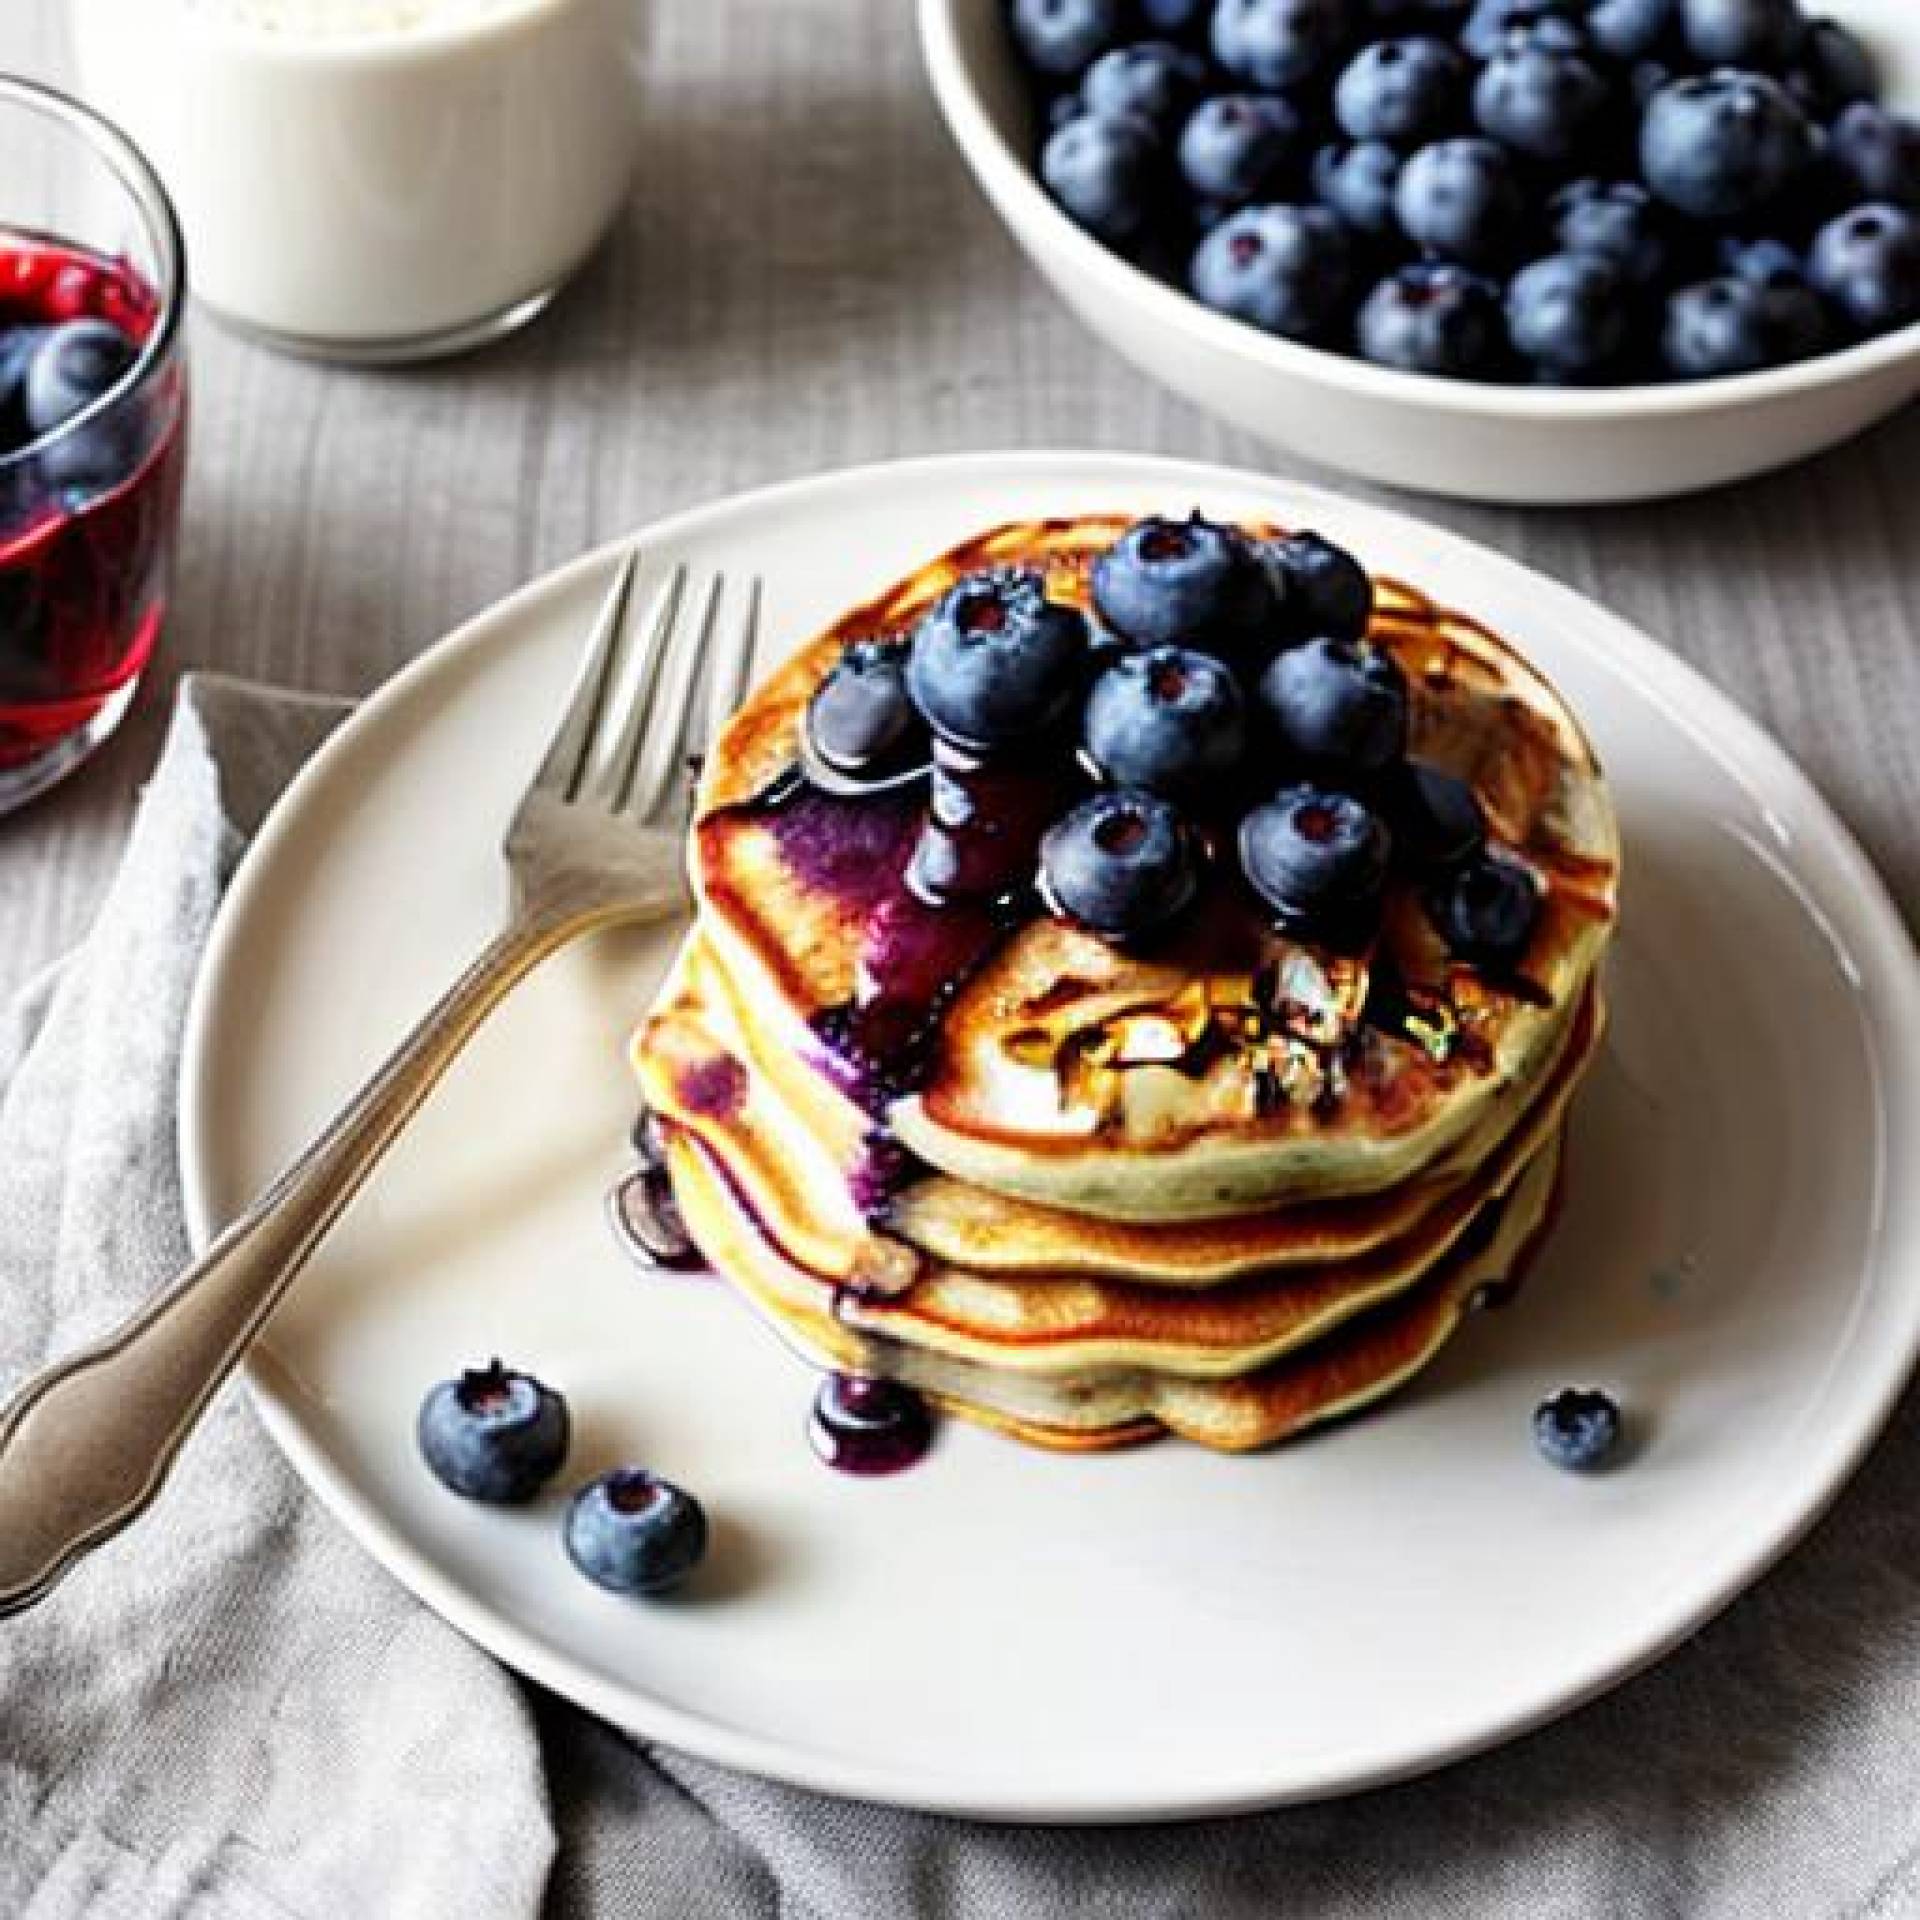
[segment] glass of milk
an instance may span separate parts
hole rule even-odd
[[[166,180],[184,221],[197,296],[225,320],[289,350],[356,362],[395,362],[459,351],[502,335],[536,315],[606,232],[628,194],[637,145],[640,9],[636,0],[69,0],[73,46],[83,94],[134,134]]]

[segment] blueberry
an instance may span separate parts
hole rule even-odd
[[[1060,716],[1076,689],[1088,646],[1087,622],[1076,609],[1047,599],[1041,575],[1026,568],[971,574],[952,587],[918,625],[908,656],[905,679],[913,700],[935,732],[959,745],[987,749],[1019,743],[1045,731]]]
[[[1263,89],[1286,88],[1314,78],[1329,69],[1346,47],[1350,23],[1350,0],[1217,0],[1212,22],[1212,47],[1216,59],[1228,72]]]
[[[1098,115],[1135,115],[1167,134],[1180,124],[1199,97],[1208,73],[1205,63],[1194,53],[1166,42],[1149,40],[1118,47],[1100,56],[1087,71],[1080,90],[1088,112]]]
[[[1628,341],[1627,279],[1617,264],[1605,256],[1562,252],[1529,264],[1512,280],[1507,293],[1508,330],[1514,350],[1543,377],[1555,381],[1578,381],[1603,375],[1621,354]]]
[[[1471,786],[1464,780],[1425,762],[1407,761],[1390,771],[1383,798],[1397,858],[1415,872],[1444,872],[1478,856],[1486,842],[1486,826],[1483,812]]]
[[[1239,857],[1246,879],[1288,930],[1304,936],[1343,937],[1358,931],[1377,910],[1391,849],[1390,836],[1381,820],[1366,803],[1351,794],[1308,784],[1288,786],[1244,817],[1239,832]]]
[[[623,1595],[659,1595],[683,1582],[704,1557],[708,1542],[708,1524],[701,1503],[680,1488],[642,1468],[617,1468],[591,1481],[572,1497],[564,1521],[564,1545],[576,1569],[601,1587]]]
[[[1864,102],[1847,107],[1830,127],[1827,151],[1829,159],[1857,199],[1883,202],[1920,212],[1920,123]]]
[[[1825,317],[1819,298],[1805,282],[1767,285],[1755,280],[1728,275],[1680,289],[1668,297],[1661,349],[1669,371],[1681,378],[1713,377],[1782,365],[1819,351],[1825,339]]]
[[[1803,112],[1779,83],[1759,74],[1723,70],[1671,82],[1648,101],[1639,136],[1640,168],[1649,187],[1662,201],[1702,221],[1737,219],[1757,211],[1787,188],[1808,165],[1813,153],[1813,133]]]
[[[1433,917],[1450,951],[1463,962],[1497,974],[1511,973],[1523,957],[1540,913],[1540,890],[1533,876],[1515,860],[1485,852],[1461,866],[1434,891],[1429,902]]]
[[[1805,259],[1784,241],[1772,237],[1750,238],[1726,235],[1722,240],[1719,250],[1719,262],[1724,273],[1762,287],[1807,286],[1809,284]]]
[[[1364,775],[1380,771],[1404,752],[1408,728],[1408,697],[1405,681],[1393,659],[1379,649],[1360,643],[1323,637],[1283,650],[1270,664],[1258,685],[1262,708],[1279,749],[1294,762],[1317,771]]]
[[[1576,1472],[1590,1472],[1603,1466],[1614,1453],[1620,1440],[1622,1421],[1619,1407],[1612,1397],[1600,1390],[1567,1388],[1542,1401],[1533,1412],[1532,1427],[1536,1446],[1544,1458],[1557,1467]]]
[[[1680,25],[1687,51],[1702,65],[1772,70],[1784,68],[1799,54],[1807,28],[1798,0],[1680,0]]]
[[[507,1368],[496,1359],[484,1368],[471,1369],[432,1388],[421,1404],[416,1425],[417,1443],[431,1471],[452,1491],[473,1499],[498,1503],[522,1503],[531,1499],[562,1465],[570,1439],[570,1422],[565,1400],[530,1376]]]
[[[1272,581],[1247,540],[1238,531],[1194,515],[1182,521],[1153,517],[1133,523],[1092,565],[1091,586],[1095,610],[1110,628],[1141,646],[1179,644],[1235,659],[1262,651],[1271,643],[1276,606]]]
[[[1881,333],[1920,319],[1920,221],[1901,208],[1883,203],[1867,203],[1826,224],[1816,235],[1808,261],[1811,282],[1843,311],[1861,333]]]
[[[1308,340],[1325,333],[1346,306],[1352,272],[1351,245],[1341,222],[1325,208],[1267,204],[1241,209],[1212,229],[1195,252],[1190,275],[1191,289],[1206,305],[1283,336]]]
[[[115,387],[138,358],[139,344],[109,321],[82,318],[47,329],[26,368],[21,397],[26,425],[35,436],[48,436]],[[138,461],[144,424],[139,407],[124,397],[101,418],[53,439],[40,452],[41,467],[56,484],[71,487],[106,487],[126,477]]]
[[[1645,188],[1634,182],[1605,182],[1587,179],[1571,183],[1554,196],[1550,204],[1551,231],[1560,251],[1600,254],[1612,259],[1634,284],[1644,286],[1662,279],[1667,271],[1672,250],[1668,224],[1662,210]]]
[[[1610,101],[1610,87],[1600,71],[1579,53],[1547,44],[1546,40],[1518,34],[1507,39],[1483,69],[1473,89],[1473,112],[1482,131],[1531,159],[1557,164],[1572,159],[1583,150]]]
[[[1567,17],[1573,0],[1478,0],[1460,37],[1464,48],[1475,59],[1485,61],[1494,55],[1511,30],[1546,18]]]
[[[1313,165],[1314,190],[1318,198],[1359,234],[1377,239],[1398,233],[1394,205],[1395,188],[1404,161],[1399,151],[1382,141],[1364,141],[1325,146],[1316,154]]]
[[[1147,231],[1163,199],[1167,169],[1164,145],[1150,123],[1134,115],[1081,114],[1050,134],[1041,152],[1040,173],[1049,192],[1075,222],[1111,245],[1124,245]]]
[[[808,742],[813,753],[830,768],[852,778],[881,777],[925,758],[925,730],[906,685],[904,649],[896,644],[867,640],[851,643],[812,696],[807,712]]]
[[[1631,63],[1646,59],[1667,44],[1676,16],[1676,0],[1589,0],[1585,23],[1594,45],[1602,52],[1619,61]]]
[[[1499,295],[1493,284],[1467,269],[1444,262],[1414,262],[1379,282],[1363,303],[1356,322],[1356,339],[1362,356],[1376,363],[1415,372],[1466,378],[1484,377],[1496,368],[1506,341]]]
[[[1466,94],[1467,66],[1457,48],[1429,35],[1379,40],[1363,48],[1340,74],[1334,90],[1334,113],[1345,132],[1354,140],[1380,140],[1419,144],[1445,134],[1461,116]]]
[[[1297,154],[1302,131],[1299,114],[1282,99],[1260,95],[1228,94],[1205,99],[1192,113],[1178,139],[1180,173],[1196,194],[1226,209],[1270,197],[1280,185]]]
[[[1127,654],[1107,669],[1093,687],[1086,707],[1084,740],[1088,756],[1107,781],[1178,797],[1201,794],[1209,784],[1233,775],[1245,742],[1245,715],[1239,684],[1233,673],[1216,657],[1169,645]]]
[[[1414,153],[1401,172],[1395,188],[1395,209],[1401,228],[1416,247],[1474,266],[1496,265],[1516,250],[1526,213],[1526,199],[1512,159],[1501,145],[1483,138],[1461,137],[1432,144]]]
[[[1073,79],[1083,72],[1097,57],[1121,41],[1126,21],[1125,0],[1012,0],[1011,23],[1015,41],[1029,65],[1042,74]]]
[[[1655,95],[1674,82],[1677,76],[1672,66],[1659,59],[1646,59],[1634,63],[1629,74],[1629,89],[1636,107],[1643,110]]]
[[[1375,595],[1372,579],[1354,555],[1310,529],[1268,543],[1261,551],[1278,588],[1284,626],[1293,639],[1328,638],[1355,643],[1365,636],[1372,617]]]
[[[47,328],[31,325],[16,325],[0,328],[0,454],[16,450],[35,437],[25,413],[25,391],[28,372],[47,334]]]
[[[1789,80],[1798,95],[1818,117],[1828,118],[1850,103],[1877,99],[1879,84],[1875,63],[1869,51],[1853,33],[1832,19],[1820,19],[1809,24],[1799,66]]]
[[[1141,937],[1166,923],[1189,905],[1197,886],[1197,857],[1193,839],[1178,813],[1164,798],[1141,790],[1114,787],[1094,794],[1046,831],[1040,849],[1041,890],[1050,910],[1115,940]]]

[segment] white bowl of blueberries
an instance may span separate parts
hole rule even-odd
[[[936,97],[980,185],[1034,263],[1096,334],[1167,386],[1276,445],[1374,480],[1464,498],[1543,504],[1665,497],[1772,469],[1844,440],[1920,395],[1920,124],[1898,109],[1920,99],[1920,7],[1912,1],[1694,0],[920,0],[921,36]]]

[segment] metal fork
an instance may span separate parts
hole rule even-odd
[[[164,1291],[117,1331],[28,1381],[0,1417],[0,1615],[41,1600],[80,1557],[123,1529],[153,1502],[186,1436],[323,1236],[468,1039],[515,984],[556,949],[596,927],[673,918],[688,904],[684,841],[695,757],[744,693],[758,630],[760,584],[752,580],[729,621],[719,619],[726,585],[717,573],[695,592],[684,567],[673,568],[640,619],[631,617],[639,553],[626,552],[601,607],[567,710],[504,835],[512,902],[505,926],[320,1137]]]

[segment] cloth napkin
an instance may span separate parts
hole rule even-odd
[[[0,1626],[0,1914],[31,1920],[173,1916],[425,1917],[559,1914],[850,1920],[866,1916],[1265,1920],[1270,1916],[1742,1916],[1866,1920],[1920,1913],[1920,1420],[1906,1410],[1841,1504],[1791,1560],[1659,1670],[1500,1752],[1399,1789],[1238,1821],[1108,1832],[996,1828],[903,1814],[776,1787],[633,1743],[519,1682],[415,1603],[319,1512],[229,1390],[191,1444],[158,1508],[31,1614]],[[232,861],[289,775],[342,715],[339,705],[204,677],[188,681],[117,880],[88,939],[0,1017],[0,1388],[118,1320],[186,1257],[172,1134],[179,1033],[195,966]]]

